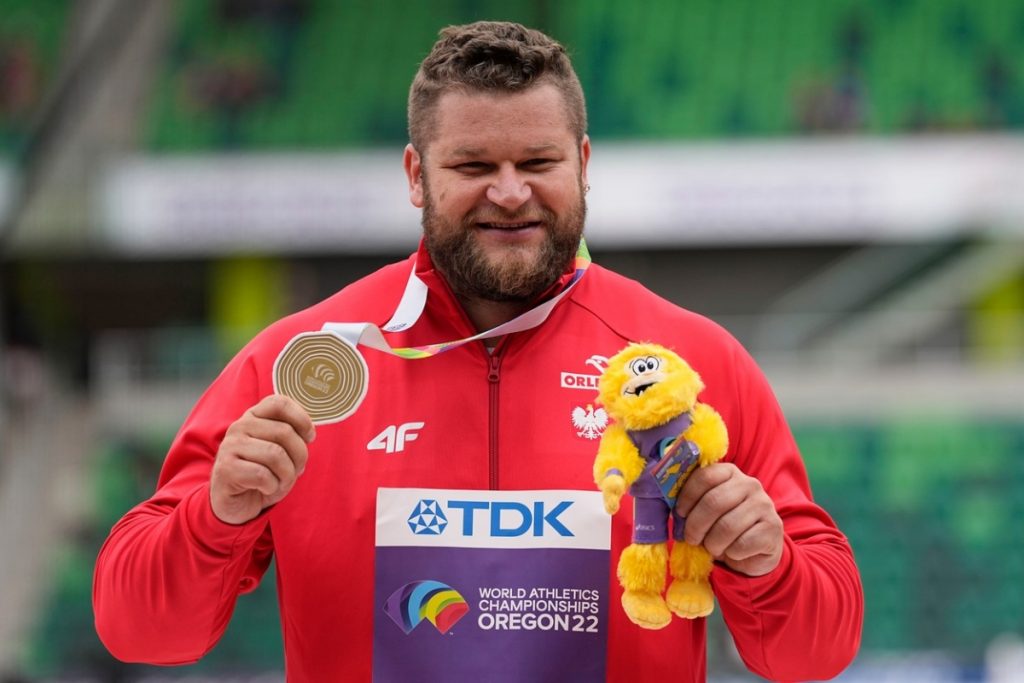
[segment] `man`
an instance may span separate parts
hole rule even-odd
[[[649,340],[673,348],[700,373],[707,387],[700,399],[719,409],[732,442],[724,461],[693,473],[677,500],[688,542],[705,546],[717,561],[711,578],[720,609],[749,668],[778,681],[833,677],[849,663],[858,648],[863,606],[858,576],[847,541],[812,499],[797,448],[765,379],[748,354],[721,328],[596,265],[573,267],[584,224],[590,144],[581,89],[563,48],[544,34],[507,22],[446,28],[414,78],[409,99],[410,140],[404,158],[411,202],[422,209],[424,237],[418,254],[358,281],[322,303],[274,324],[241,351],[200,400],[171,447],[155,496],[128,513],[113,529],[97,563],[94,591],[97,629],[110,650],[121,659],[168,664],[195,661],[213,646],[225,628],[238,595],[253,588],[275,555],[289,681],[390,680],[380,664],[401,665],[402,652],[384,653],[371,625],[383,619],[374,595],[375,519],[390,511],[377,509],[378,489],[475,490],[494,493],[525,490],[594,490],[591,472],[600,420],[579,429],[571,420],[593,396],[574,387],[588,368],[632,341]],[[610,681],[696,681],[705,678],[704,620],[675,619],[663,630],[640,629],[618,608],[622,589],[610,578],[598,646],[575,655],[553,656],[511,649],[512,636],[495,632],[486,670],[460,671],[459,628],[445,634],[417,630],[401,643],[451,649],[452,679],[517,680],[515,662],[529,660],[530,680],[585,680],[584,669]],[[518,330],[459,345],[415,361],[367,349],[367,399],[344,420],[314,425],[306,408],[274,392],[273,372],[284,347],[331,322],[387,321],[418,285],[427,296],[423,309],[387,338],[393,346],[414,347],[469,337],[515,320]],[[629,541],[630,519],[626,509],[614,516],[609,564]],[[439,672],[404,673],[410,680],[441,680]]]

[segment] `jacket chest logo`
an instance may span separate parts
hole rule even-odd
[[[605,355],[590,355],[583,365],[592,367],[596,372],[574,372],[562,371],[560,377],[560,386],[563,388],[585,390],[595,392],[597,391],[597,383],[600,375],[607,366],[608,359]]]
[[[367,451],[383,451],[390,454],[405,451],[408,443],[416,440],[421,430],[425,427],[425,423],[420,421],[389,425],[366,444]]]
[[[591,404],[587,404],[586,409],[579,407],[575,407],[572,412],[572,423],[576,431],[577,436],[590,440],[599,438],[608,424],[609,419],[606,411],[602,408],[596,408]]]
[[[608,424],[609,419],[607,414],[603,408],[595,407],[592,401],[582,405],[576,405],[571,412],[571,425],[577,437],[588,440],[595,440],[599,438]],[[595,354],[588,357],[582,365],[590,371],[578,372],[564,371],[560,372],[560,387],[567,389],[583,390],[590,393],[591,397],[596,395],[600,376],[607,366],[608,357],[603,355]]]

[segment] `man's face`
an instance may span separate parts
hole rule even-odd
[[[405,161],[412,204],[423,209],[425,243],[433,261],[458,295],[497,301],[529,301],[553,284],[573,257],[583,230],[585,207],[583,195],[590,149],[587,137],[578,145],[569,124],[562,96],[554,86],[545,83],[519,93],[505,94],[449,92],[442,96],[436,108],[434,133],[422,157],[411,145],[406,148]]]

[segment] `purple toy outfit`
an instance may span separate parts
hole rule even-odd
[[[675,512],[675,496],[667,496],[656,472],[666,451],[692,423],[692,415],[686,412],[657,427],[644,430],[628,431],[628,435],[647,464],[644,470],[630,488],[630,493],[634,499],[634,525],[632,539],[633,543],[650,544],[666,542],[668,538],[667,521],[670,513],[673,519],[673,539],[682,541],[685,528],[685,518]],[[699,456],[699,451],[692,443],[683,443],[675,457],[681,457],[672,488],[677,491],[678,477],[686,473]]]

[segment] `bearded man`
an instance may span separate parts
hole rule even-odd
[[[692,474],[679,496],[675,511],[686,519],[685,541],[704,546],[716,561],[710,580],[726,622],[749,669],[775,680],[829,679],[849,664],[859,645],[864,599],[847,539],[811,497],[803,462],[781,411],[761,371],[740,344],[715,323],[661,299],[640,285],[591,263],[582,241],[591,150],[581,86],[562,45],[538,31],[499,21],[446,28],[411,83],[408,109],[410,142],[403,156],[411,203],[422,210],[423,237],[418,252],[269,327],[241,351],[202,397],[171,446],[155,495],[129,512],[113,529],[97,563],[94,596],[98,633],[111,652],[123,660],[170,664],[196,661],[218,642],[240,594],[253,589],[274,557],[289,681],[449,680],[526,681],[701,681],[706,672],[704,619],[673,619],[641,629],[618,608],[622,590],[609,570],[630,540],[629,511],[617,514],[603,548],[553,549],[544,534],[569,545],[584,534],[567,520],[586,503],[557,497],[594,489],[590,470],[600,429],[586,367],[635,340],[670,346],[700,374],[707,388],[700,399],[718,409],[732,441],[725,459]],[[465,544],[447,549],[446,577],[426,574],[437,549],[428,544],[462,534]],[[398,548],[389,538],[395,517],[415,542]],[[502,586],[504,571],[516,571],[517,587]],[[339,372],[354,389],[339,399]],[[425,617],[438,628],[412,630]],[[309,342],[312,361],[296,351]],[[392,500],[416,502],[396,510]]]

